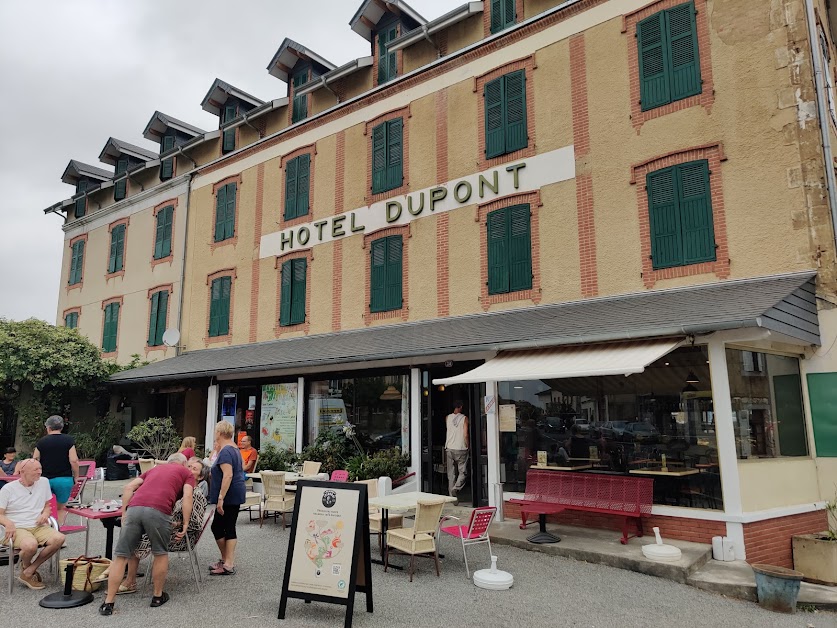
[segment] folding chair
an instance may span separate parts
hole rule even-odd
[[[87,478],[87,485],[92,485],[94,489],[93,499],[96,499],[96,489],[98,486],[99,498],[103,499],[104,479],[105,478],[97,476],[97,468],[94,460],[79,460],[79,477],[84,476]],[[83,493],[79,498],[83,501]]]
[[[489,558],[492,554],[488,529],[497,511],[496,507],[481,507],[473,509],[468,525],[443,526],[442,524],[449,520],[461,520],[456,516],[444,516],[440,521],[440,532],[460,539],[462,546],[466,569],[467,577],[470,578],[470,572],[467,559],[466,546],[484,543],[488,543],[489,553]]]
[[[69,498],[67,502],[67,506],[72,507],[80,505],[82,502],[82,497],[84,489],[88,481],[87,475],[80,475],[76,479]]]
[[[185,550],[170,542],[169,549],[169,553],[183,554],[187,554],[190,565],[195,579],[196,589],[200,594],[200,584],[203,580],[203,576],[200,566],[199,556],[197,550],[197,546],[214,515],[215,509],[215,505],[207,506],[205,511],[202,526],[193,543],[188,532],[185,537],[186,545]],[[143,595],[151,578],[152,569],[150,565],[146,565],[145,576],[143,583]]]

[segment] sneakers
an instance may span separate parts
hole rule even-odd
[[[33,590],[41,590],[45,588],[45,585],[41,581],[41,579],[37,572],[31,576],[27,577],[22,573],[18,576],[18,580],[24,584],[29,588]]]
[[[456,498],[453,504],[454,506],[458,506],[459,505],[458,494],[458,490],[456,489],[452,489],[451,492],[451,497],[452,497]]]

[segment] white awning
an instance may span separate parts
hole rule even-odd
[[[645,367],[672,351],[681,343],[682,339],[666,338],[620,343],[568,346],[522,351],[505,351],[469,372],[447,378],[434,379],[432,383],[445,385],[497,381],[541,380],[612,375],[627,375],[644,372]]]

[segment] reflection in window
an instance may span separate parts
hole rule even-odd
[[[792,456],[807,456],[807,449],[799,367],[798,359],[750,351],[726,349],[737,454],[740,459],[767,457]]]

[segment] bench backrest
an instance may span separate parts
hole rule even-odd
[[[590,509],[629,513],[650,514],[653,497],[653,479],[625,476],[553,471],[530,469],[527,473],[526,500],[545,502]]]

